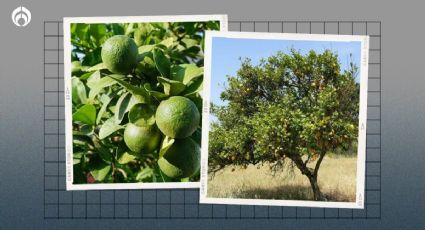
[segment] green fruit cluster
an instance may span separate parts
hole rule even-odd
[[[200,146],[190,136],[194,134],[200,124],[201,116],[194,102],[183,96],[172,96],[161,101],[157,107],[154,115],[155,123],[143,123],[131,121],[126,125],[124,132],[124,141],[129,149],[133,152],[140,154],[144,154],[151,153],[157,150],[160,145],[161,139],[166,136],[175,139],[173,144],[166,149],[158,159],[158,166],[165,175],[171,178],[184,178],[192,176],[199,171],[200,157]],[[106,40],[102,47],[102,60],[108,70],[113,73],[120,74],[127,74],[133,71],[137,64],[138,52],[136,42],[131,38],[124,35],[116,35]],[[140,116],[144,117],[143,111],[140,111]]]
[[[163,101],[162,101],[156,111],[156,122],[161,132],[167,136],[175,139],[173,145],[165,151],[162,157],[158,160],[158,164],[161,170],[168,176],[174,178],[183,178],[192,176],[194,173],[198,172],[200,163],[200,147],[190,136],[194,134],[200,122],[200,114],[195,104],[190,100],[184,97],[179,96],[175,96]]]
[[[92,23],[70,23],[70,51],[71,61],[69,71],[71,78],[72,127],[73,183],[77,184],[98,183],[141,183],[164,182],[199,182],[201,134],[201,119],[204,51],[205,30],[220,30],[220,21],[173,22]]]

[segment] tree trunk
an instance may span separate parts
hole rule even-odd
[[[295,154],[291,155],[291,159],[295,164],[302,174],[306,176],[309,180],[313,193],[313,199],[316,201],[326,201],[325,196],[321,193],[317,180],[318,171],[321,163],[324,157],[325,153],[322,153],[318,160],[314,169],[307,167],[307,162],[303,162],[300,156]]]
[[[316,201],[324,201],[326,200],[324,196],[321,192],[319,186],[317,182],[317,176],[311,175],[312,176],[307,176],[310,182],[313,193],[313,199]]]

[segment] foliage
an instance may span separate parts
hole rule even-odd
[[[199,181],[199,175],[181,179],[167,178],[160,170],[157,163],[161,146],[151,152],[133,152],[127,147],[123,136],[125,128],[130,122],[140,126],[155,125],[155,110],[161,101],[175,95],[183,96],[193,101],[201,109],[202,98],[199,93],[202,88],[203,72],[203,52],[204,30],[219,30],[219,23],[215,21],[205,22],[143,23],[89,24],[77,23],[71,25],[72,61],[72,92],[74,183],[155,182],[182,181]],[[134,40],[138,47],[137,66],[127,75],[115,74],[109,71],[102,62],[101,49],[106,40],[115,35],[125,35]],[[161,139],[166,137],[161,133]]]
[[[294,49],[288,54],[279,52],[275,55],[262,60],[259,65],[253,66],[249,59],[244,60],[236,76],[228,76],[228,84],[225,90],[221,95],[221,99],[228,102],[225,106],[212,105],[212,111],[218,121],[212,124],[210,133],[209,162],[213,172],[231,164],[242,165],[269,162],[281,165],[283,161],[287,159],[312,181],[316,180],[320,164],[325,154],[338,148],[349,149],[357,136],[357,129],[359,101],[359,84],[354,80],[358,68],[352,64],[350,70],[341,72],[337,55],[328,50],[318,54],[313,50],[304,56]],[[307,164],[317,160],[316,168],[308,168]]]

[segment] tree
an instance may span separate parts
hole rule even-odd
[[[351,145],[356,139],[358,130],[359,84],[355,80],[357,67],[351,63],[349,70],[341,71],[337,54],[327,50],[322,53],[318,53],[312,50],[308,54],[304,55],[294,49],[288,54],[280,52],[263,60],[257,65],[253,65],[249,59],[243,60],[236,76],[228,76],[228,83],[221,95],[221,99],[227,103],[223,106],[211,105],[213,115],[218,119],[211,126],[209,146],[209,168],[214,172],[221,169],[227,165],[240,165],[255,164],[267,162],[272,163],[271,169],[278,170],[287,159],[292,169],[297,168],[307,177],[310,183],[314,200],[326,200],[319,187],[318,182],[319,168],[326,154],[338,148],[349,149]],[[312,163],[315,167],[309,167]]]

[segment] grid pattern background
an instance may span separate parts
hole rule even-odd
[[[377,21],[229,21],[229,31],[281,32],[292,33],[338,34],[370,35],[367,129],[365,210],[343,209],[290,207],[223,205],[199,204],[199,193],[197,189],[124,190],[94,191],[65,191],[65,164],[64,97],[63,43],[62,21],[44,21],[44,28],[44,159],[44,219],[381,219],[381,23]]]

